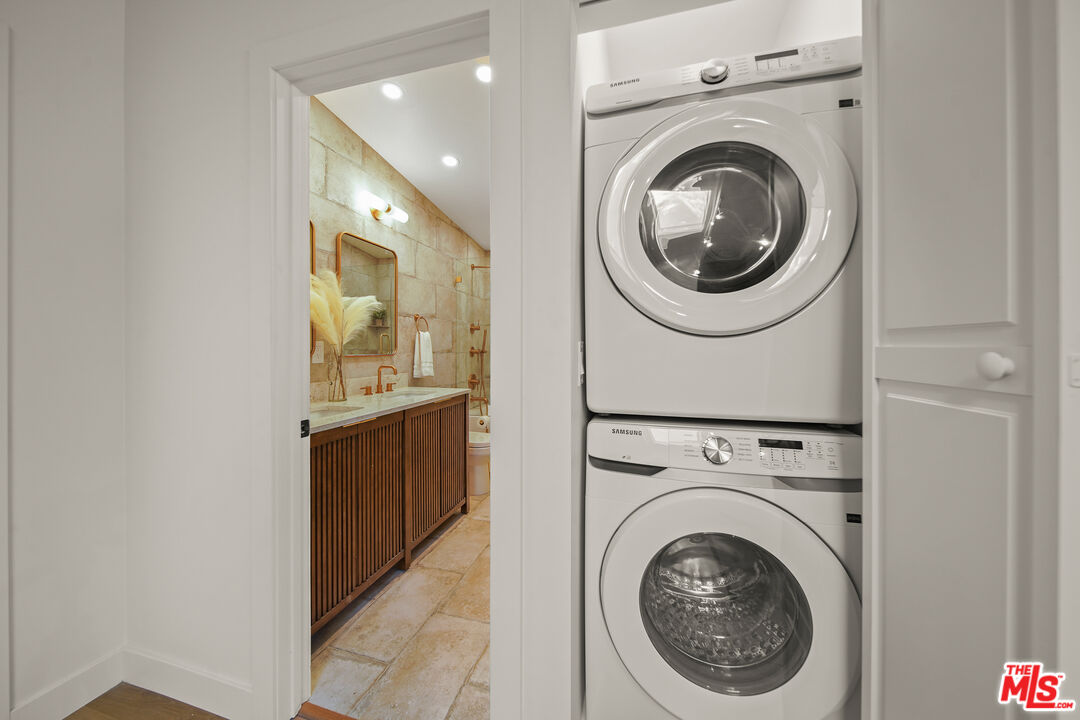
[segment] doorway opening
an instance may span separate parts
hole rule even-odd
[[[461,60],[312,95],[308,114],[309,219],[311,280],[310,399],[310,538],[311,704],[351,717],[488,718],[488,676],[490,556],[491,288],[489,181],[490,153],[489,90],[493,72],[487,56]]]

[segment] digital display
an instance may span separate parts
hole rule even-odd
[[[768,439],[761,438],[758,442],[759,447],[763,447],[783,449],[794,449],[803,450],[803,441]]]
[[[798,56],[800,52],[796,49],[792,50],[775,52],[757,56],[755,56],[755,61],[762,61],[784,57]]]

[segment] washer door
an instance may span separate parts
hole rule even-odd
[[[673,492],[645,504],[625,520],[608,545],[601,571],[601,607],[610,638],[621,660],[640,686],[659,704],[681,720],[768,720],[797,716],[802,720],[820,720],[841,709],[858,681],[860,657],[860,603],[853,584],[836,556],[810,529],[787,512],[759,498],[732,490],[700,488]]]
[[[607,272],[623,295],[646,316],[680,331],[704,335],[730,335],[754,331],[784,320],[811,302],[841,270],[854,234],[858,206],[854,179],[843,152],[816,124],[780,107],[758,101],[724,99],[708,102],[672,117],[649,132],[621,160],[610,177],[600,205],[598,235]]]

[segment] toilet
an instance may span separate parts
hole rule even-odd
[[[490,489],[490,435],[489,416],[472,416],[470,420],[469,444],[468,459],[469,494],[474,496],[488,494]]]

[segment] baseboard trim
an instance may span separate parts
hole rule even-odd
[[[124,662],[123,651],[117,650],[84,669],[61,681],[26,702],[11,710],[10,720],[56,720],[67,716],[118,684],[124,679]]]
[[[123,651],[123,680],[131,684],[167,696],[231,720],[245,720],[250,718],[253,705],[251,687],[231,679],[199,669],[186,666],[174,660],[143,650],[128,648]]]

